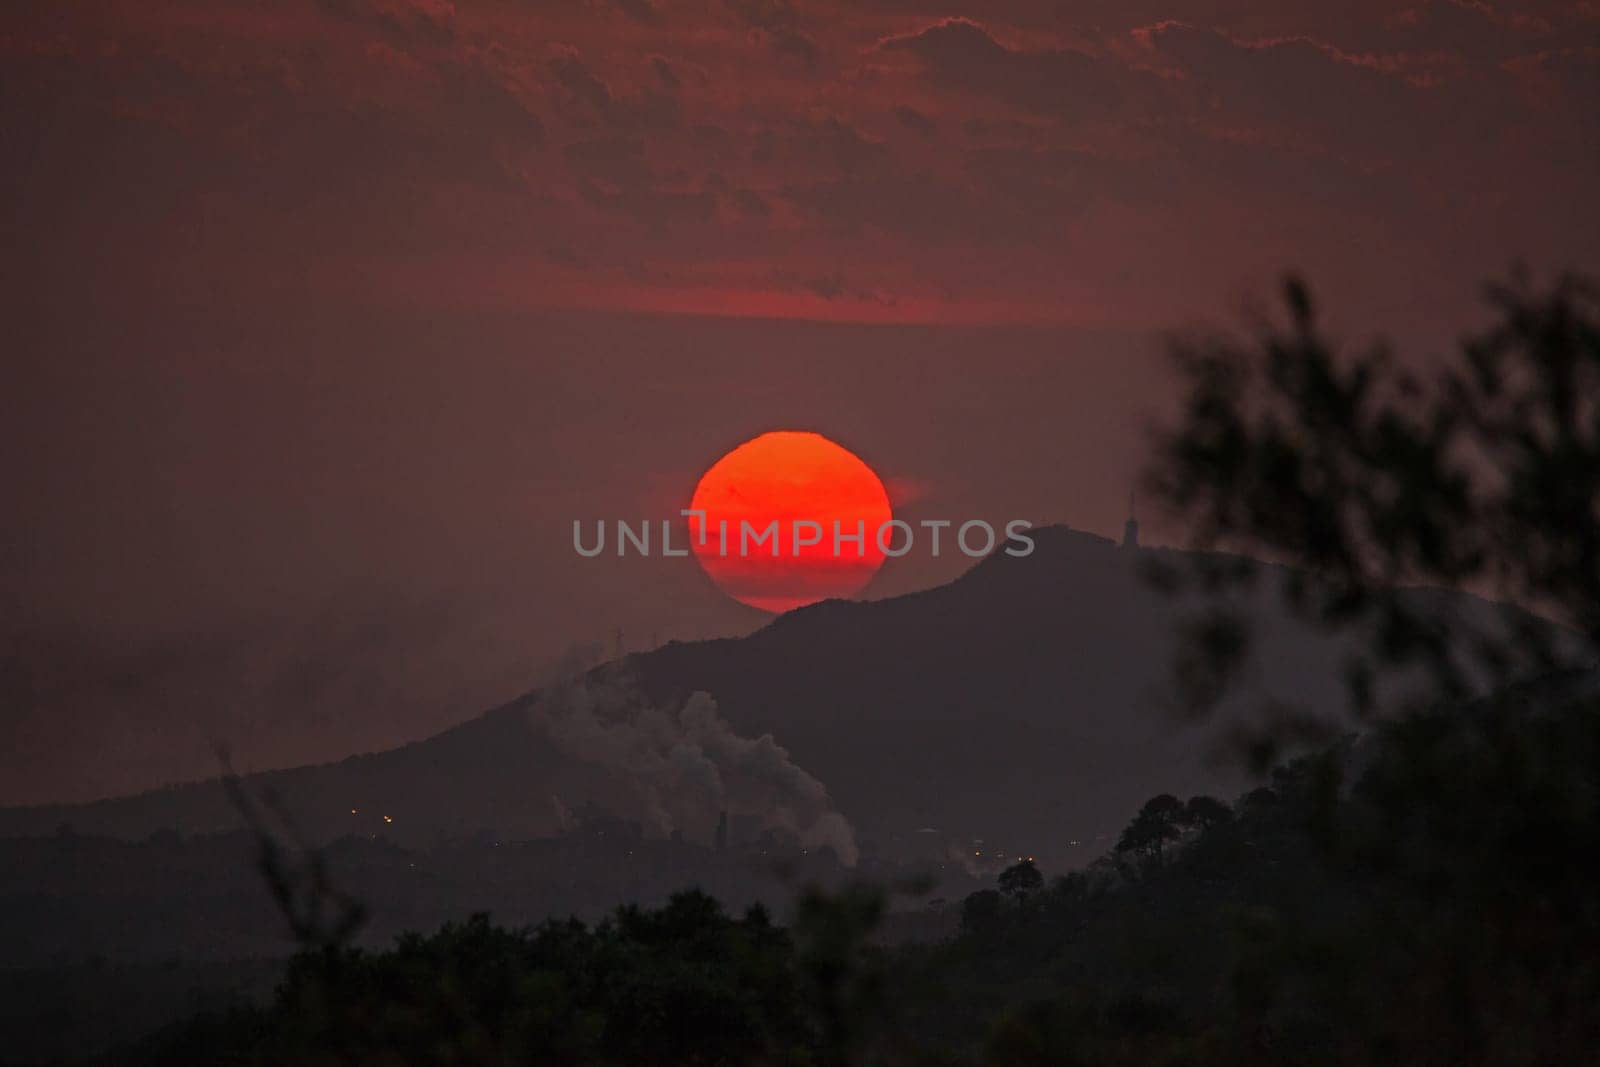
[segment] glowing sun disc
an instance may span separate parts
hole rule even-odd
[[[705,514],[703,527],[697,515],[689,518],[690,541],[697,559],[715,583],[732,598],[769,612],[781,612],[829,598],[848,597],[860,591],[883,564],[884,554],[878,543],[879,528],[893,517],[888,495],[879,476],[858,456],[820,434],[806,431],[771,431],[743,443],[722,457],[700,478],[689,507]],[[776,541],[756,541],[776,523]],[[859,544],[851,538],[859,531],[865,532]],[[816,543],[795,545],[820,534]],[[820,531],[801,525],[805,523],[816,523]],[[835,544],[835,523],[841,536]]]

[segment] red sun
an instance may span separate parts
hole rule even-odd
[[[865,587],[885,558],[878,539],[881,526],[893,517],[887,493],[878,475],[855,454],[816,432],[773,431],[745,442],[722,457],[699,480],[690,507],[704,514],[704,526],[697,514],[689,517],[690,542],[701,565],[723,591],[741,602],[771,612],[781,612],[829,598],[850,596]]]

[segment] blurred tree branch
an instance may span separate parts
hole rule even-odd
[[[1600,643],[1600,339],[1595,288],[1571,275],[1540,291],[1520,272],[1486,293],[1498,319],[1489,330],[1462,343],[1458,356],[1426,378],[1400,366],[1384,346],[1345,356],[1322,334],[1308,288],[1292,276],[1283,285],[1287,322],[1260,321],[1251,337],[1216,336],[1178,340],[1171,351],[1186,392],[1178,425],[1160,432],[1146,487],[1190,529],[1196,546],[1293,563],[1279,594],[1293,617],[1327,631],[1351,631],[1360,637],[1344,666],[1348,707],[1358,722],[1375,711],[1377,681],[1388,670],[1422,668],[1433,698],[1453,698],[1566,666],[1592,664]],[[1198,587],[1208,606],[1184,621],[1174,678],[1181,702],[1192,714],[1207,714],[1227,695],[1253,645],[1252,621],[1228,597],[1251,587],[1259,569],[1249,559],[1205,553],[1184,573],[1165,568],[1154,576],[1170,588]],[[1492,628],[1454,613],[1423,609],[1405,585],[1428,585],[1483,594],[1541,614],[1507,613]],[[1265,766],[1306,722],[1279,705],[1267,730],[1247,739],[1255,763]]]
[[[233,770],[227,751],[219,747],[217,754],[223,768],[222,783],[228,797],[258,842],[258,865],[273,899],[287,921],[293,936],[303,947],[335,950],[347,943],[367,920],[366,908],[361,902],[336,887],[329,873],[326,858],[321,851],[308,845],[293,820],[271,793],[253,794]]]

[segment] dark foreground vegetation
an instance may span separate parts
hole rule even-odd
[[[656,910],[623,909],[596,926],[566,920],[529,929],[502,929],[481,915],[375,953],[329,946],[296,956],[270,1005],[207,1014],[109,1057],[123,1064],[1357,1064],[1573,1064],[1594,1061],[1600,1039],[1600,903],[1595,896],[1600,829],[1600,686],[1593,674],[1532,685],[1465,708],[1410,715],[1363,740],[1293,761],[1232,806],[1154,797],[1111,853],[1088,870],[1045,881],[1027,863],[963,902],[960,934],[940,944],[886,947],[873,941],[886,893],[864,886],[805,897],[791,926],[779,929],[760,907],[733,918],[711,897],[690,890]]]
[[[1600,343],[1592,291],[1570,280],[1541,295],[1519,286],[1494,291],[1502,319],[1429,382],[1399,371],[1382,350],[1344,361],[1320,336],[1306,291],[1288,287],[1289,327],[1179,347],[1189,393],[1182,424],[1162,441],[1151,485],[1209,542],[1299,564],[1282,594],[1299,619],[1360,639],[1346,666],[1350,719],[1339,728],[1275,703],[1240,737],[1241,752],[1270,773],[1236,802],[1159,795],[1134,814],[1114,850],[1086,869],[1050,879],[1024,862],[960,903],[960,933],[927,945],[894,945],[879,936],[893,888],[864,885],[806,893],[782,926],[760,908],[733,917],[708,895],[684,892],[657,910],[623,909],[595,926],[570,921],[508,931],[480,916],[375,952],[348,946],[357,906],[311,869],[289,866],[264,836],[263,869],[304,944],[270,1003],[205,1014],[113,1054],[114,1064],[1030,1064],[1551,1065],[1600,1062],[1600,408]],[[1241,557],[1200,557],[1195,573],[1158,576],[1212,593],[1210,608],[1188,620],[1176,671],[1180,707],[1201,716],[1247,678],[1254,633],[1234,594],[1256,578]],[[1414,613],[1394,590],[1408,582],[1490,591],[1554,620],[1496,630]]]
[[[1044,881],[1025,863],[962,903],[960,935],[932,946],[881,946],[871,937],[887,905],[884,890],[862,886],[804,898],[791,925],[779,928],[762,908],[730,917],[714,899],[691,890],[653,911],[625,908],[592,927],[573,920],[508,931],[479,916],[374,952],[327,946],[298,954],[270,1004],[205,1015],[117,1053],[109,1062],[253,1064],[822,1064],[855,1063],[997,1064],[1552,1064],[1593,1062],[1600,1032],[1600,903],[1594,893],[1600,844],[1600,690],[1593,674],[1548,680],[1469,707],[1407,717],[1363,740],[1291,762],[1232,806],[1155,798],[1132,822],[1118,849],[1087,870]]]

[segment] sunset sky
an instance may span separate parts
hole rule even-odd
[[[1149,424],[1170,402],[1160,335],[1268,302],[1283,269],[1304,271],[1341,338],[1394,337],[1421,361],[1479,320],[1478,284],[1522,261],[1541,272],[1600,269],[1600,5],[1576,3],[1004,2],[980,5],[638,0],[536,4],[387,0],[15,2],[0,14],[5,345],[0,460],[7,504],[0,516],[0,803],[99,796],[214,772],[213,740],[253,767],[328,759],[421,736],[523,691],[575,647],[740,632],[765,618],[721,595],[691,561],[577,559],[571,520],[673,516],[706,468],[731,447],[769,429],[818,430],[859,454],[883,477],[898,515],[1062,522],[1108,534],[1119,530]],[[952,576],[964,559],[889,561],[865,595],[891,595]]]

